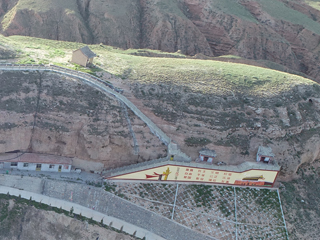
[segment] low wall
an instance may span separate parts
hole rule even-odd
[[[119,93],[123,91],[116,88],[111,84],[105,82],[98,78],[86,73],[80,72],[65,68],[53,65],[35,65],[23,64],[19,65],[11,64],[0,64],[0,70],[15,71],[49,71],[58,73],[78,78],[84,81],[86,84],[115,96],[116,98],[122,102],[136,114],[141,120],[145,122],[150,129],[150,131],[156,135],[159,139],[167,145],[170,145],[171,139],[159,128],[146,116],[132,103],[125,97]]]
[[[190,239],[195,240],[213,240],[213,238],[194,231],[169,219],[147,210],[115,195],[105,191],[104,189],[84,184],[80,184],[43,178],[25,177],[0,174],[0,186],[13,187],[17,190],[23,191],[27,191],[29,196],[26,199],[30,199],[30,192],[38,193],[42,200],[45,196],[62,200],[71,204],[76,204],[103,214],[133,225],[138,228],[148,231],[148,234],[146,232],[146,239],[155,240],[159,239],[182,240]],[[73,205],[67,205],[66,210],[69,211]],[[100,222],[102,218],[100,216],[96,219]],[[135,230],[132,231],[128,233],[132,234]],[[160,237],[156,239],[154,236]],[[150,233],[155,235],[148,235]]]
[[[120,180],[157,181],[181,182],[198,183],[205,183],[218,184],[237,185],[269,187],[273,187],[281,167],[277,165],[270,165],[258,162],[247,162],[237,165],[218,166],[210,164],[205,164],[193,162],[179,162],[166,160],[168,161],[159,161],[143,165],[132,165],[122,169],[115,169],[105,173],[104,177],[109,180]]]
[[[55,207],[63,209],[69,212],[73,207],[73,212],[76,214],[80,214],[85,217],[90,218],[95,221],[99,223],[102,219],[104,224],[111,226],[117,229],[132,235],[134,234],[140,238],[144,238],[150,240],[166,240],[159,236],[144,229],[131,224],[119,219],[115,218],[99,212],[85,207],[75,203],[62,200],[50,197],[35,193],[25,191],[4,186],[0,186],[0,194],[7,194],[15,196],[19,196],[25,199],[31,199],[37,202],[39,202]]]

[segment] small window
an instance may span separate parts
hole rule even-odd
[[[49,168],[54,168],[55,165],[49,165]]]
[[[69,165],[64,165],[64,169],[69,169]]]
[[[28,167],[30,165],[28,163],[24,163],[23,166],[24,167]]]
[[[11,162],[11,166],[17,166],[19,164],[16,162]]]

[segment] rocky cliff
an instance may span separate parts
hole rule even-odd
[[[302,72],[319,81],[320,29],[320,12],[303,1],[272,0],[267,2],[262,0],[228,0],[224,1],[212,0],[154,0],[150,1],[142,0],[123,0],[119,1],[111,0],[104,1],[92,0],[49,1],[39,0],[5,0],[0,3],[0,25],[1,33],[8,35],[18,34],[60,40],[90,43],[101,43],[123,48],[149,48],[172,52],[180,51],[185,54],[192,55],[199,53],[209,56],[217,56],[229,54],[233,54],[249,59],[262,59],[281,64],[294,70]]]
[[[138,80],[122,81],[121,87],[125,88],[127,97],[148,115],[174,141],[178,143],[182,150],[194,159],[198,158],[198,151],[204,147],[215,150],[217,154],[216,161],[222,161],[228,164],[238,164],[244,161],[255,161],[257,152],[259,146],[268,146],[272,148],[278,162],[282,167],[281,176],[293,176],[301,164],[310,163],[320,158],[320,88],[318,84],[299,84],[291,87],[285,91],[275,93],[266,92],[260,95],[254,93],[253,89],[243,89],[239,86],[230,93],[221,94],[217,92],[213,94],[196,91],[190,87],[179,85],[178,81],[171,85],[164,81],[156,84],[146,84]],[[259,82],[263,85],[267,83]]]
[[[1,87],[0,92],[0,152],[7,152],[17,150],[30,152],[45,153],[73,157],[75,164],[88,170],[102,170],[102,168],[111,168],[144,161],[164,156],[166,155],[166,148],[158,138],[152,134],[146,125],[123,105],[111,96],[107,95],[84,84],[80,81],[57,74],[30,72],[0,72]],[[132,139],[136,138],[136,144]]]

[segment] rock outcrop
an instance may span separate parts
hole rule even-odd
[[[88,170],[103,170],[90,167],[84,160],[91,162],[103,163],[103,168],[111,168],[154,159],[159,157],[166,156],[166,146],[154,135],[150,131],[146,124],[129,111],[127,116],[125,107],[114,98],[90,87],[78,80],[57,74],[30,72],[0,72],[1,87],[0,94],[0,152],[8,152],[16,150],[39,153],[53,154],[80,159],[75,161]],[[134,135],[136,142],[132,141]]]
[[[130,85],[133,95],[141,101],[141,106],[152,111],[155,116],[153,120],[157,122],[159,127],[180,146],[182,151],[188,154],[194,161],[198,156],[198,151],[204,147],[215,150],[217,154],[216,162],[220,161],[230,164],[238,164],[244,161],[255,161],[257,152],[259,146],[268,146],[272,148],[278,162],[282,167],[282,173],[286,176],[293,175],[301,164],[312,162],[320,158],[320,88],[318,84],[308,85],[299,85],[287,91],[267,97],[250,95],[250,93],[244,94],[234,92],[232,95],[210,94],[202,94],[193,92],[186,88],[161,83],[152,85],[142,84],[132,81]],[[139,104],[139,100],[132,100]]]
[[[293,70],[301,72],[319,81],[320,31],[320,12],[302,1],[272,0],[267,3],[261,0],[232,0],[222,1],[200,0],[154,0],[150,1],[142,0],[123,0],[119,1],[109,0],[103,2],[95,0],[45,1],[39,0],[31,2],[27,0],[5,0],[0,3],[0,32],[6,35],[24,35],[58,40],[73,41],[88,43],[101,43],[123,48],[147,48],[173,52],[179,51],[188,55],[194,55],[199,53],[209,56],[217,56],[231,54],[240,56],[244,58],[257,60],[262,59],[281,64]]]

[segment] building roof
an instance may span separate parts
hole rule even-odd
[[[55,164],[73,165],[72,164],[73,160],[70,158],[53,155],[36,154],[32,153],[12,153],[10,154],[1,154],[0,158],[0,162],[14,162],[33,163],[53,164]]]
[[[91,58],[96,57],[96,54],[90,50],[91,49],[87,46],[83,47],[79,49],[87,58]]]
[[[217,155],[215,151],[214,150],[204,149],[199,152],[201,155],[216,157]]]
[[[272,151],[272,148],[271,147],[267,147],[259,146],[258,151],[258,153],[256,154],[260,155],[273,157],[275,156]]]

